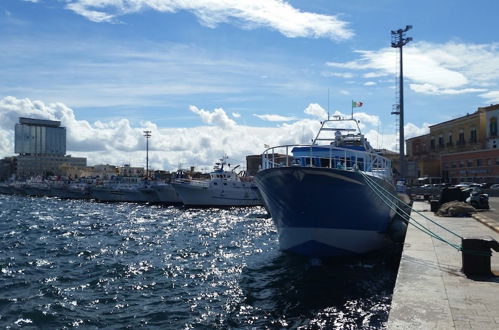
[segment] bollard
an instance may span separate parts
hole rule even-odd
[[[463,272],[467,277],[474,276],[492,276],[493,274],[491,270],[491,258],[492,254],[491,249],[499,252],[499,243],[491,237],[476,237],[474,238],[462,238],[462,268]]]
[[[440,207],[441,204],[440,204],[439,200],[430,200],[430,206],[431,212],[432,212],[436,213]]]

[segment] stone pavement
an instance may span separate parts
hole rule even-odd
[[[491,277],[479,280],[467,278],[461,271],[462,264],[461,253],[451,246],[428,235],[410,225],[408,229],[398,275],[394,291],[391,310],[388,322],[388,329],[499,329],[499,276]],[[454,218],[436,217],[430,210],[430,204],[423,202],[414,202],[413,210],[424,211],[424,215],[445,227],[464,237],[481,236],[490,236],[499,241],[499,234],[471,218]],[[415,219],[454,244],[462,244],[460,239],[440,228],[413,211],[411,215]],[[494,252],[492,258],[492,268],[499,275],[499,252]]]
[[[489,199],[490,209],[473,214],[473,218],[497,232],[499,233],[499,197],[490,197]]]

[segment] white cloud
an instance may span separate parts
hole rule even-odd
[[[316,103],[312,103],[308,105],[308,106],[304,111],[304,113],[315,117],[321,120],[327,119],[328,117],[326,110]]]
[[[476,93],[486,91],[485,87],[497,88],[499,77],[499,43],[483,44],[470,44],[451,42],[439,44],[424,42],[416,42],[408,45],[404,48],[404,77],[409,80],[411,89],[419,93],[439,95],[445,94],[450,95],[468,93]],[[396,49],[391,48],[383,48],[376,51],[356,51],[360,57],[356,60],[342,63],[336,62],[325,63],[331,67],[353,70],[364,70],[368,72],[363,75],[366,79],[384,76],[395,76],[397,72],[396,66],[398,58]]]
[[[340,90],[340,94],[346,95],[350,95],[350,92],[346,90]]]
[[[189,110],[198,115],[199,115],[203,122],[209,124],[217,126],[223,128],[231,128],[236,126],[236,122],[228,117],[224,110],[220,108],[215,109],[213,112],[205,111],[207,110],[197,108],[196,106],[190,105]]]
[[[322,75],[325,77],[338,77],[342,78],[349,79],[353,78],[354,75],[350,72],[322,72]]]
[[[486,93],[480,94],[481,97],[484,98],[486,103],[499,103],[499,90],[494,90],[496,91],[490,91]]]
[[[284,122],[297,120],[298,118],[295,117],[283,116],[275,114],[265,114],[261,115],[255,114],[253,115],[265,121],[278,122]]]
[[[361,121],[359,122],[364,125],[367,124],[376,127],[380,124],[380,119],[378,116],[374,115],[370,115],[364,112],[354,112],[354,118]]]
[[[236,112],[232,112],[232,116],[237,119],[238,118],[242,117],[241,116],[241,114]]]
[[[428,84],[410,84],[410,88],[416,92],[425,94],[442,95],[453,95],[469,93],[483,92],[487,89],[479,88],[464,88],[460,89],[444,88],[440,88],[434,85]]]
[[[373,86],[377,84],[378,83],[371,81],[367,81],[369,82],[365,82],[364,85],[365,86]]]
[[[348,27],[348,23],[339,19],[335,16],[318,14],[302,11],[293,7],[286,0],[195,0],[190,1],[178,0],[68,0],[67,8],[80,15],[94,22],[113,22],[116,17],[149,9],[167,13],[173,13],[183,10],[189,11],[196,15],[202,25],[213,28],[222,23],[229,23],[247,29],[266,27],[274,29],[287,37],[329,38],[336,40],[350,39],[354,34]]]
[[[430,133],[430,129],[429,126],[433,124],[427,123],[426,122],[420,127],[419,127],[411,123],[408,123],[404,125],[404,134],[406,139],[423,135],[428,134]]]
[[[157,169],[176,170],[180,164],[185,167],[193,165],[200,169],[209,170],[214,162],[225,153],[229,155],[231,162],[245,165],[245,156],[263,152],[265,143],[272,146],[279,145],[309,143],[315,136],[320,125],[319,119],[323,119],[328,116],[319,104],[311,103],[304,112],[318,119],[299,119],[291,123],[283,123],[276,127],[261,127],[240,125],[228,118],[224,110],[220,108],[211,111],[201,110],[194,106],[189,109],[200,116],[200,123],[210,124],[185,128],[162,128],[151,122],[144,122],[135,127],[126,119],[91,122],[77,119],[72,109],[61,103],[48,103],[12,97],[5,97],[0,100],[0,157],[10,156],[14,154],[14,127],[20,116],[45,119],[60,120],[67,129],[67,141],[68,155],[87,157],[89,165],[106,163],[117,165],[129,163],[133,166],[145,166],[145,141],[143,130],[150,130],[152,136],[149,141],[150,168]],[[360,126],[372,145],[393,149],[398,138],[395,134],[380,134],[378,130],[379,126],[379,117],[356,111],[354,117],[360,120]],[[408,136],[423,134],[428,124],[421,128],[407,123],[406,130]],[[337,111],[333,114],[345,117],[351,116]]]

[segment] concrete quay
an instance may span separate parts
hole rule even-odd
[[[499,252],[493,252],[491,264],[496,276],[473,279],[467,278],[461,270],[462,266],[462,253],[449,245],[426,234],[409,224],[405,241],[392,301],[391,309],[387,325],[388,329],[499,329]],[[413,210],[422,211],[425,216],[465,238],[489,236],[499,241],[499,233],[492,228],[474,218],[438,217],[433,214],[428,203],[416,201],[413,205],[412,217],[416,220],[447,240],[455,244],[461,245],[461,239],[449,233],[435,225]],[[484,219],[493,225],[499,217],[499,210],[494,210],[480,213],[479,217]]]

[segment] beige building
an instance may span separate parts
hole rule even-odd
[[[61,167],[65,165],[82,168],[86,166],[87,158],[76,157],[72,157],[69,155],[64,156],[56,155],[20,155],[16,157],[16,175],[19,177],[25,177],[25,178],[37,176],[51,176],[49,175],[61,176],[65,175]]]
[[[416,163],[417,173],[408,180],[414,182],[418,179],[427,179],[432,182],[438,182],[443,181],[452,183],[465,181],[498,182],[496,160],[499,156],[499,141],[498,132],[499,104],[478,108],[476,112],[451,120],[430,126],[430,133],[406,140],[408,160]],[[452,169],[462,168],[458,171]]]
[[[118,172],[120,176],[129,177],[144,177],[145,175],[145,169],[142,167],[133,167],[127,164],[123,166],[118,168]]]

